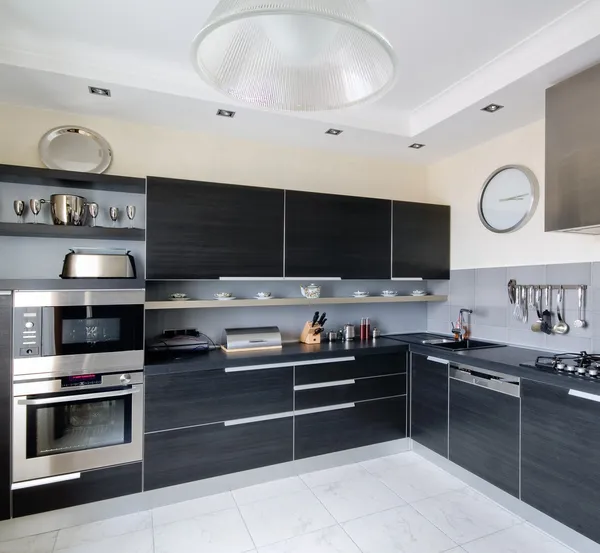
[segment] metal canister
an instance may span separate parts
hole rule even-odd
[[[355,327],[353,324],[347,323],[349,324],[344,325],[343,336],[344,341],[353,341],[355,338]]]
[[[338,332],[336,331],[330,331],[328,334],[328,338],[329,342],[334,342],[338,341]]]
[[[372,338],[375,339],[380,337],[381,335],[381,331],[376,327],[374,327],[372,333]]]

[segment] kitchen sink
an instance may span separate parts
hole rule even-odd
[[[504,345],[495,343],[476,340],[457,341],[451,340],[431,340],[428,345],[432,345],[449,350],[455,351],[459,351],[480,349],[500,347],[505,347]]]

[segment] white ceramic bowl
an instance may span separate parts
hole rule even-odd
[[[233,297],[233,294],[228,292],[220,292],[214,294],[214,297],[218,299],[229,298]]]
[[[256,297],[263,298],[268,298],[272,296],[271,292],[258,292],[256,295]]]
[[[383,290],[382,293],[383,296],[397,296],[398,294],[398,292],[397,291],[387,290]]]
[[[174,293],[170,295],[171,298],[176,299],[182,299],[187,297],[188,296],[184,293]]]

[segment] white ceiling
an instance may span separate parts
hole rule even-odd
[[[105,0],[96,3],[77,0],[3,0],[0,4],[0,101],[115,117],[192,130],[224,133],[258,140],[331,149],[422,162],[438,159],[544,116],[544,89],[600,60],[600,0],[413,0],[371,0],[377,25],[395,47],[399,61],[399,81],[389,94],[375,103],[339,111],[304,114],[271,113],[238,105],[203,84],[190,66],[190,43],[218,1],[214,0]],[[113,92],[110,99],[88,95],[87,85],[106,86]],[[233,121],[215,117],[217,106],[238,111]],[[507,107],[493,116],[479,110],[492,101]],[[337,138],[323,134],[331,125],[346,131]],[[406,148],[412,142],[426,142],[427,148],[417,151]]]

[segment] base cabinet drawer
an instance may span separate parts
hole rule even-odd
[[[293,416],[284,418],[231,426],[226,426],[222,423],[149,434],[145,435],[144,489],[149,490],[281,463],[293,460]]]
[[[353,361],[350,357],[344,361],[337,361],[295,367],[295,385],[302,385],[358,378],[405,373],[407,353],[402,351],[397,353],[387,354],[376,354],[357,356]]]
[[[219,422],[235,419],[292,411],[293,407],[293,367],[277,368],[236,372],[227,372],[223,370],[212,370],[200,372],[150,376],[146,378],[145,389],[145,404],[146,432],[152,432]]]
[[[406,396],[358,403],[351,407],[341,408],[333,410],[309,414],[297,414],[295,418],[295,457],[298,459],[399,439],[406,437]]]
[[[347,380],[329,383],[318,384],[306,386],[321,386],[307,389],[303,387],[295,392],[295,409],[299,410],[346,403],[383,398],[402,395],[406,394],[406,374]]]
[[[13,509],[13,517],[25,516],[52,510],[65,508],[142,492],[142,462],[106,468],[82,472],[80,478],[15,490],[12,491]]]

